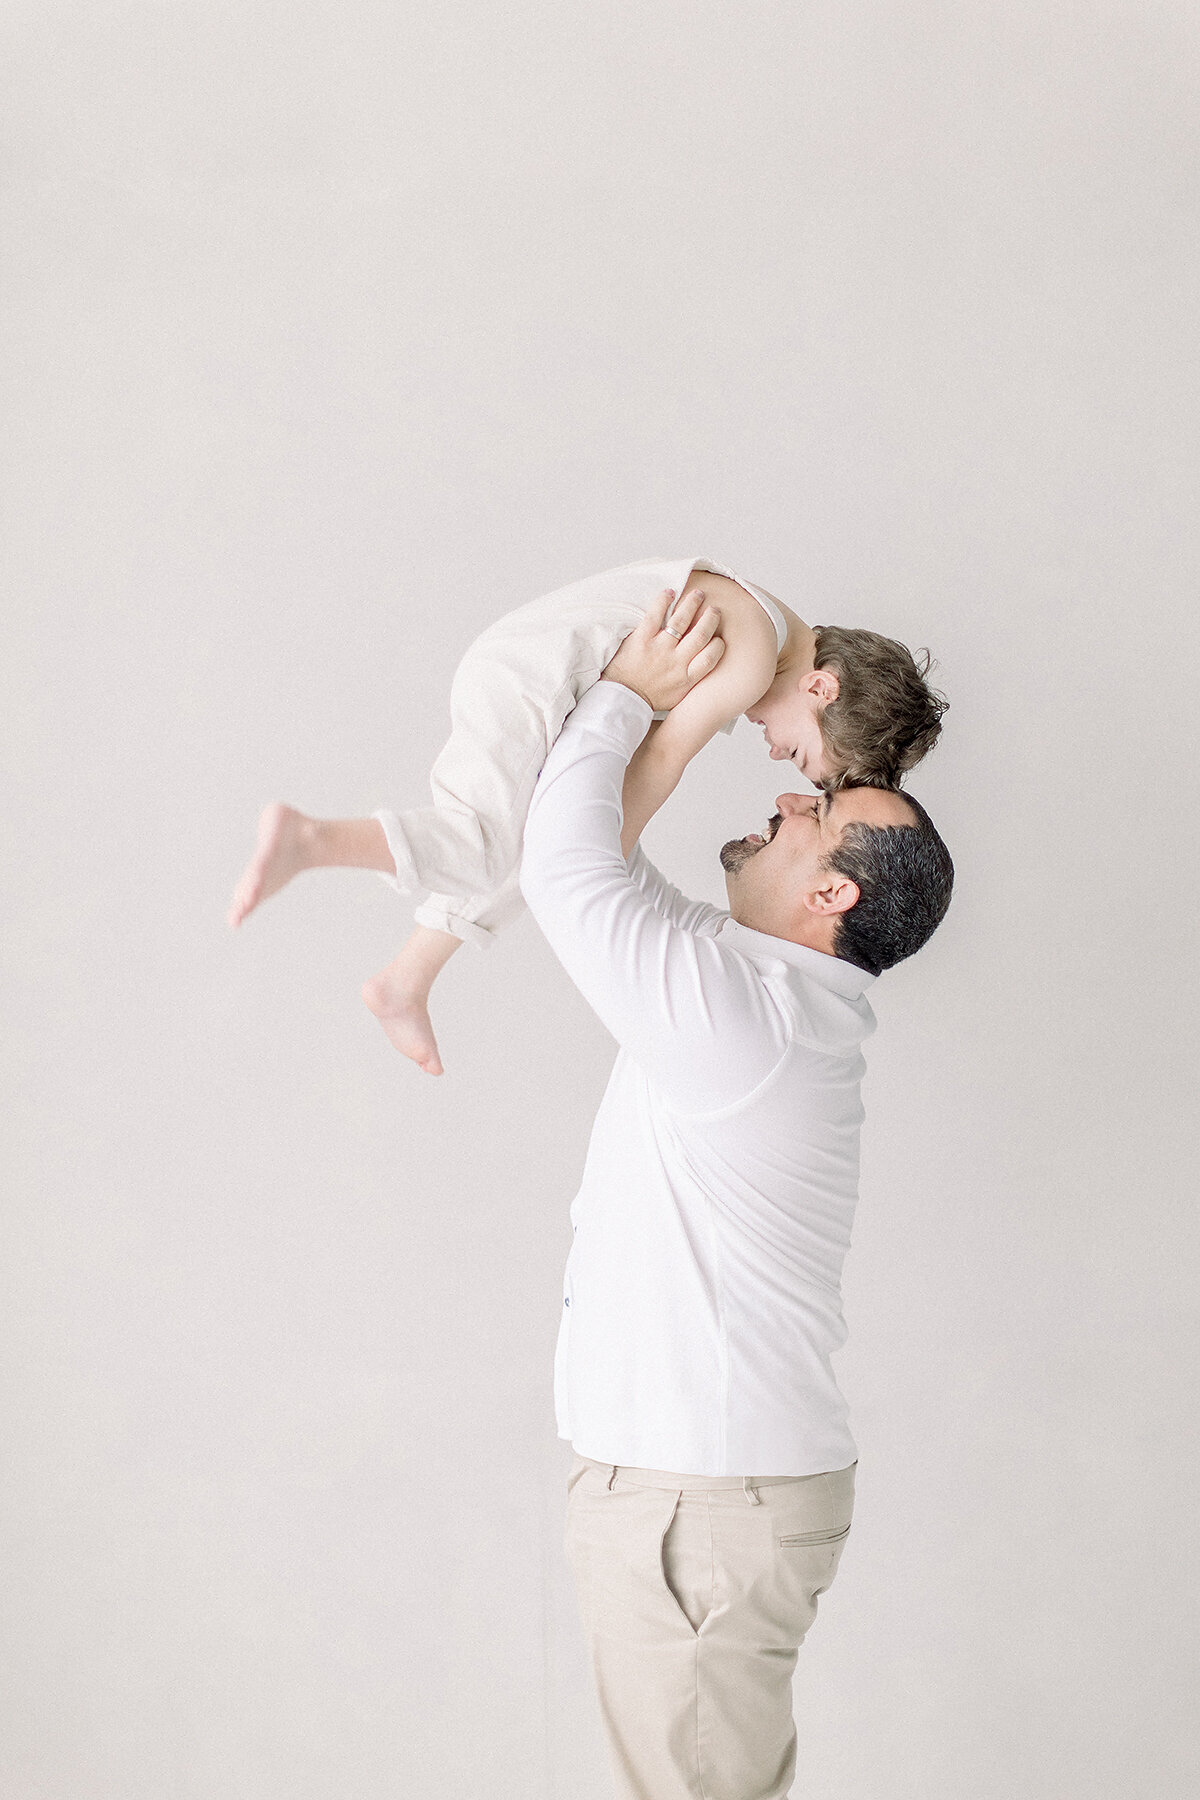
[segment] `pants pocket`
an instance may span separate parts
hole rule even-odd
[[[847,1523],[844,1527],[806,1532],[779,1535],[778,1542],[781,1547],[807,1546],[836,1543],[848,1536],[851,1527]]]
[[[660,1545],[660,1566],[664,1584],[693,1633],[697,1634],[714,1606],[714,1554],[711,1530],[707,1512],[685,1507],[681,1498],[663,1533]]]
[[[586,1630],[610,1637],[660,1643],[694,1637],[697,1629],[690,1616],[701,1602],[695,1597],[696,1559],[689,1532],[682,1564],[681,1591],[687,1596],[685,1605],[672,1585],[672,1569],[681,1565],[663,1550],[680,1496],[674,1491],[615,1483],[611,1490],[589,1470],[571,1491],[564,1544],[575,1578]]]

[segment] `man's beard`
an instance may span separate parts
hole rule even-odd
[[[765,837],[759,842],[752,842],[747,838],[731,840],[722,845],[719,855],[720,862],[725,874],[736,874],[762,849],[772,840],[782,822],[782,815],[776,814],[770,820]]]
[[[723,871],[727,874],[737,874],[762,846],[749,844],[744,838],[727,841],[721,848],[719,858]]]

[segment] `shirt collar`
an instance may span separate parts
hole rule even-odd
[[[717,935],[747,956],[767,957],[787,963],[828,989],[848,998],[857,999],[867,992],[878,978],[843,959],[779,937],[759,932],[743,925],[727,915]]]

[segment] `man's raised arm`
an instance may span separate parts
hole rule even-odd
[[[786,1031],[754,967],[711,935],[698,935],[704,908],[692,913],[686,926],[659,910],[631,873],[620,850],[621,794],[626,765],[650,725],[652,707],[669,704],[700,677],[686,674],[698,659],[686,633],[678,643],[651,614],[610,665],[610,677],[589,689],[568,719],[543,769],[527,820],[521,882],[531,910],[567,973],[607,1027],[675,1104],[688,1111],[712,1110],[743,1097],[767,1075],[785,1049]]]

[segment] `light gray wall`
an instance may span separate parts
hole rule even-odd
[[[1197,581],[1197,13],[1181,0],[630,4],[8,3],[3,14],[6,584],[8,1199],[4,1208],[3,1800],[381,1800],[428,1793],[602,1800],[608,1777],[560,1540],[566,1447],[554,1438],[550,1370],[570,1199],[612,1049],[526,920],[489,957],[463,952],[435,996],[447,1077],[432,1083],[393,1056],[356,992],[401,941],[406,914],[378,881],[309,876],[232,938],[221,915],[265,799],[348,813],[421,795],[458,654],[492,616],[569,578],[649,554],[708,553],[768,585],[814,622],[865,623],[936,650],[952,705],[943,746],[913,782],[956,853],[958,898],[934,944],[880,984],[843,1372],[862,1453],[857,1530],[797,1676],[802,1782],[824,1800],[1181,1800],[1194,1794],[1196,1250],[1194,1195]],[[718,896],[713,846],[760,821],[779,777],[747,726],[704,754],[649,845],[684,885]]]

